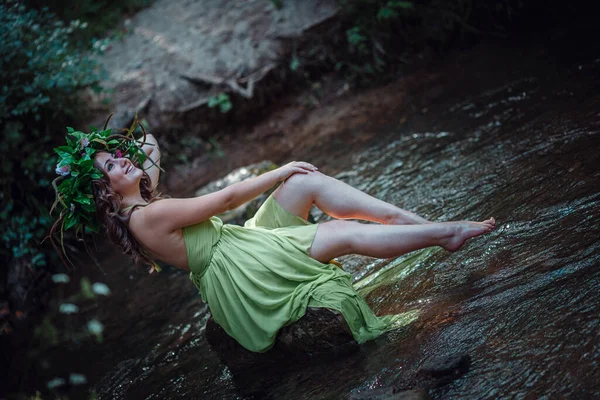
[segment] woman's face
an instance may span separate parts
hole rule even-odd
[[[115,155],[107,152],[100,152],[96,154],[95,159],[96,163],[99,164],[102,170],[109,178],[111,187],[117,192],[123,196],[139,190],[139,184],[144,172],[135,166],[129,159],[124,157],[116,158]]]

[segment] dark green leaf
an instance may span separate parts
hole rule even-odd
[[[75,218],[73,216],[69,215],[66,216],[65,221],[64,229],[65,231],[69,229],[74,226],[77,222]]]

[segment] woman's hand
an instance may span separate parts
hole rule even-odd
[[[294,161],[287,164],[273,171],[273,172],[277,173],[278,181],[283,181],[292,175],[296,173],[300,173],[304,174],[315,171],[318,169],[311,164],[306,162],[298,162]]]

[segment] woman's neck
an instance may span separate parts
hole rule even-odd
[[[123,209],[128,207],[132,207],[138,205],[147,205],[148,203],[146,200],[141,197],[141,195],[136,195],[138,196],[127,196],[122,199],[120,208]]]

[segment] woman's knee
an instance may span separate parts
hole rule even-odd
[[[321,184],[326,176],[318,171],[312,171],[314,172],[302,173],[296,173],[292,175],[286,179],[285,184],[292,186],[310,187]]]
[[[297,195],[308,196],[314,199],[315,195],[318,191],[322,181],[322,174],[315,172],[310,172],[305,174],[297,173],[287,178],[282,186],[282,190]]]

